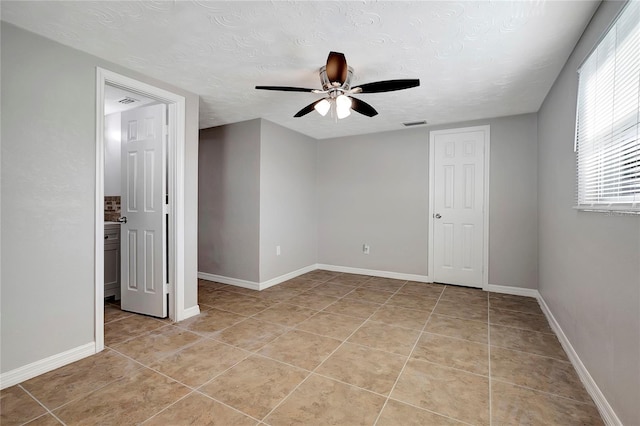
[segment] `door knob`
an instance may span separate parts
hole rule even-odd
[[[117,221],[121,223],[125,223],[126,225],[127,221],[127,217],[120,217]]]
[[[434,214],[434,218],[439,219],[442,217],[439,213],[435,213],[437,214]]]

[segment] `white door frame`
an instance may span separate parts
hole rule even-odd
[[[107,84],[163,102],[168,104],[169,118],[168,178],[169,210],[169,222],[168,237],[170,242],[169,249],[169,317],[174,321],[179,321],[184,318],[184,196],[186,101],[184,97],[108,70],[98,67],[96,68],[96,146],[95,227],[95,341],[96,353],[104,349],[104,172],[104,132],[105,120],[104,115],[105,85]]]
[[[430,131],[429,142],[429,198],[428,221],[429,236],[428,241],[428,273],[432,281],[435,277],[434,270],[434,208],[435,198],[434,194],[435,188],[435,147],[434,143],[436,135],[452,134],[463,132],[484,131],[485,135],[484,162],[484,180],[483,239],[483,254],[482,289],[488,290],[489,248],[489,212],[490,154],[490,125],[479,126],[438,130]]]

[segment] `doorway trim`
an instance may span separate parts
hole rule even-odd
[[[104,350],[104,142],[105,119],[104,114],[105,88],[107,84],[163,102],[168,104],[169,126],[168,171],[169,221],[168,237],[170,242],[168,255],[169,265],[169,318],[174,321],[179,321],[184,318],[184,211],[185,151],[186,99],[182,96],[105,69],[96,67],[96,155],[95,218],[95,251],[94,255],[95,267],[95,333],[94,331],[96,353]]]
[[[435,198],[434,194],[435,188],[435,135],[453,134],[463,132],[482,131],[485,133],[484,164],[483,224],[483,254],[482,289],[486,291],[489,286],[488,282],[489,256],[489,194],[490,172],[490,125],[478,126],[437,130],[433,130],[429,132],[429,197],[428,220],[428,274],[433,282],[435,278],[434,269],[434,208]]]

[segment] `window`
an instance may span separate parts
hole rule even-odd
[[[640,213],[640,142],[639,137],[640,107],[640,1],[629,1],[610,29],[579,69],[579,84],[577,108],[575,150],[577,155],[577,208],[587,210],[620,210]]]

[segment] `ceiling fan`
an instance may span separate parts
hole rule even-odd
[[[420,85],[419,79],[401,79],[380,81],[360,85],[352,88],[351,81],[353,74],[353,68],[347,65],[346,59],[343,53],[330,52],[325,66],[320,68],[319,73],[323,90],[284,86],[256,86],[255,89],[294,92],[307,92],[327,95],[327,96],[308,105],[296,113],[293,117],[301,117],[315,110],[323,116],[331,110],[333,116],[339,119],[349,116],[351,109],[370,118],[379,113],[369,104],[350,95],[357,94],[378,93],[401,90],[416,87]]]

